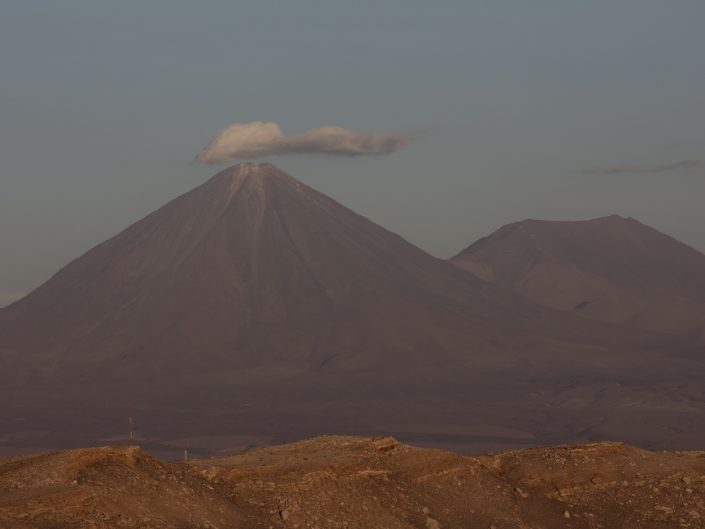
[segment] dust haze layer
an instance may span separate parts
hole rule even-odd
[[[619,439],[648,446],[690,448],[697,446],[704,432],[703,350],[675,337],[651,334],[581,318],[543,307],[428,254],[267,163],[230,167],[80,257],[28,296],[0,311],[0,396],[11,405],[0,409],[0,446],[9,451],[31,447],[73,446],[127,438],[127,416],[135,418],[134,436],[151,449],[168,453],[186,446],[205,453],[297,439],[323,433],[358,434],[388,432],[415,443],[472,451],[574,440]]]

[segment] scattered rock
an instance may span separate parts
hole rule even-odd
[[[386,452],[395,449],[399,444],[397,440],[392,437],[385,437],[383,438],[375,438],[373,441],[373,445],[378,451],[382,452]]]
[[[432,518],[428,517],[426,519],[426,528],[429,529],[440,529],[440,525],[438,521]]]
[[[516,493],[518,495],[523,498],[528,498],[529,496],[529,494],[519,487],[515,487],[514,490]]]

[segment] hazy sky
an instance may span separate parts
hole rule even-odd
[[[424,131],[409,147],[390,155],[357,158],[289,155],[270,159],[286,171],[436,255],[446,258],[503,224],[526,218],[577,219],[616,213],[634,217],[703,250],[705,242],[705,120],[705,0],[476,1],[203,1],[163,0],[81,1],[3,0],[0,29],[0,303],[40,284],[68,261],[219,170],[191,161],[218,131],[234,122],[274,121],[289,135],[326,125],[337,125],[361,132]]]

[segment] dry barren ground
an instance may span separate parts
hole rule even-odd
[[[310,528],[469,529],[538,528],[705,528],[705,453],[651,452],[616,443],[604,443],[532,449],[468,458],[449,452],[403,445],[391,438],[323,437],[286,445],[258,449],[230,457],[177,463],[160,461],[132,446],[104,447],[0,459],[0,525],[3,529],[56,528]]]

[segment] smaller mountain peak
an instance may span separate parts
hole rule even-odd
[[[592,219],[590,221],[597,222],[622,222],[630,220],[630,218],[622,216],[618,214],[612,214],[605,216]]]
[[[618,215],[620,214],[612,214],[612,215],[591,219],[583,222],[590,225],[626,229],[648,228],[638,220],[633,217]]]
[[[618,214],[612,214],[604,216],[585,219],[571,220],[553,220],[529,218],[506,225],[502,228],[512,228],[534,226],[560,226],[583,225],[606,224],[619,224],[636,221],[630,217],[625,217]]]

